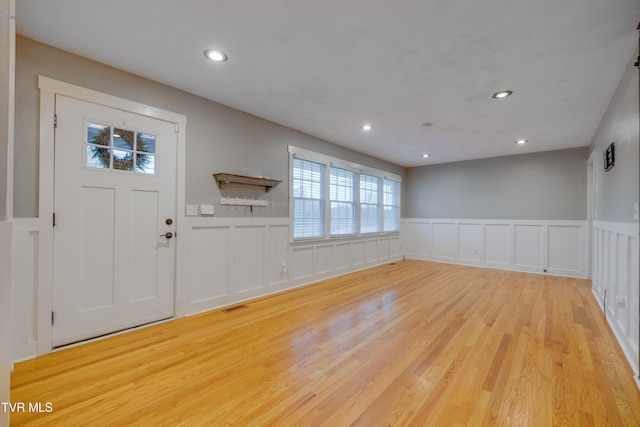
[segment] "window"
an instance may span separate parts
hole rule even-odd
[[[295,158],[293,164],[293,172],[292,181],[294,210],[293,215],[294,220],[293,229],[293,233],[294,239],[303,238],[324,237],[324,177],[325,165],[306,160]]]
[[[384,208],[383,212],[384,220],[383,232],[390,232],[399,231],[400,207],[400,182],[388,179],[384,179],[384,187],[383,204]]]
[[[341,235],[350,235],[355,234],[355,190],[355,173],[348,170],[332,166],[330,170],[330,233],[332,236]]]
[[[380,216],[380,191],[379,187],[380,183],[380,178],[371,175],[361,174],[360,177],[360,233],[369,233],[381,231]]]
[[[400,214],[400,177],[391,174],[299,148],[288,146],[291,157],[291,199],[292,236],[293,240],[315,239],[356,236],[360,234],[367,234],[388,232],[395,233],[399,232]]]

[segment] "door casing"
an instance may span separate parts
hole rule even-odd
[[[176,187],[176,235],[185,236],[184,230],[185,182],[186,127],[187,121],[186,116],[176,113],[45,77],[40,75],[37,82],[40,94],[39,129],[39,203],[38,218],[40,235],[38,253],[37,272],[39,280],[36,292],[37,306],[36,310],[37,356],[49,353],[53,350],[52,341],[51,314],[53,307],[53,225],[52,220],[54,205],[54,139],[55,95],[57,94],[174,123],[175,130],[177,134]],[[180,279],[182,270],[180,266],[185,253],[184,246],[180,238],[176,237],[175,266],[175,317],[181,317],[185,314],[183,280]]]

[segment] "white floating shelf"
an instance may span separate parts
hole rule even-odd
[[[278,185],[281,181],[277,180],[273,180],[268,178],[247,176],[224,173],[218,173],[213,175],[221,189],[222,188],[225,188],[226,185],[231,184],[240,184],[258,186],[263,186],[266,192],[270,191],[274,187]]]

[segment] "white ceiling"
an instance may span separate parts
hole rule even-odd
[[[638,42],[639,0],[134,0],[17,0],[16,19],[19,34],[198,95],[346,147],[404,166],[412,166],[584,146],[588,146]],[[211,63],[203,55],[204,49],[223,48],[230,60],[222,64]],[[503,100],[490,99],[498,90],[513,90],[515,95]],[[367,121],[375,128],[365,133],[359,127]],[[526,138],[530,143],[519,147],[514,140]],[[421,159],[421,153],[432,153],[431,159]]]

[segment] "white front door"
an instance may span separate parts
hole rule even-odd
[[[53,319],[52,342],[55,347],[91,338],[174,316],[174,295],[177,134],[175,124],[56,94],[54,210],[55,214],[54,243]]]

